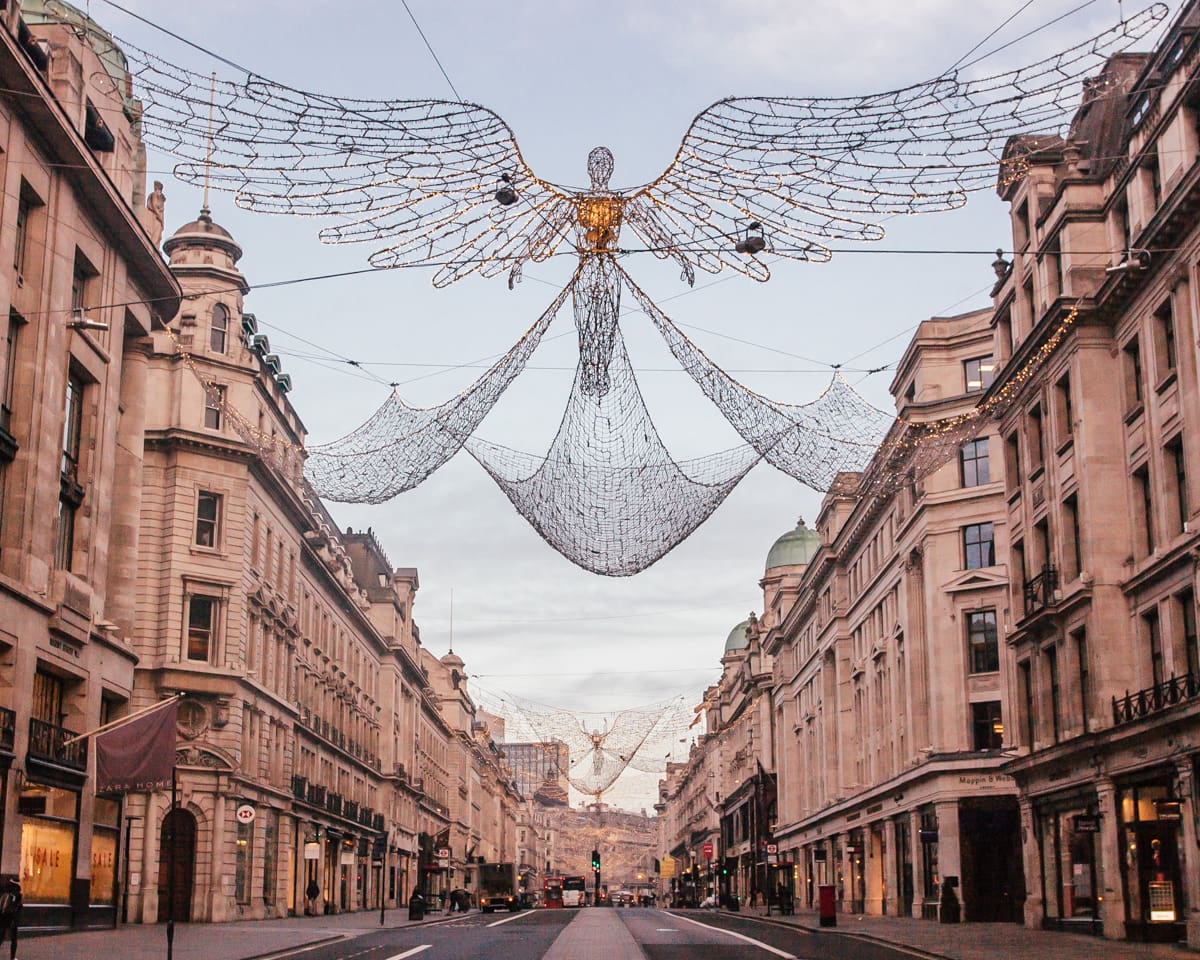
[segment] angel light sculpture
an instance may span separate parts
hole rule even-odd
[[[604,574],[630,574],[647,567],[693,531],[761,458],[817,489],[828,489],[840,472],[862,470],[894,419],[870,406],[836,373],[822,396],[806,406],[775,402],[740,385],[695,347],[632,282],[620,265],[622,230],[635,233],[644,251],[675,262],[689,284],[700,271],[736,270],[761,282],[770,275],[761,253],[805,261],[829,260],[831,242],[879,240],[887,216],[951,209],[1001,177],[1021,176],[1020,158],[1003,151],[1013,135],[1057,131],[1069,120],[1085,77],[1092,96],[1124,96],[1120,72],[1104,73],[1105,61],[1151,31],[1168,13],[1157,3],[1095,36],[1018,70],[967,79],[957,69],[900,89],[853,98],[737,97],[719,100],[694,118],[667,170],[648,185],[612,188],[613,154],[599,146],[588,156],[589,187],[550,184],[528,167],[505,121],[485,107],[459,101],[349,99],[305,91],[250,73],[224,81],[121,42],[143,109],[143,133],[148,144],[182,158],[175,172],[184,180],[233,192],[239,205],[251,210],[332,218],[319,234],[324,242],[376,244],[368,261],[378,267],[432,265],[434,286],[443,287],[473,273],[519,280],[524,266],[567,251],[579,261],[570,282],[526,334],[473,385],[435,408],[411,408],[394,393],[371,419],[341,440],[307,449],[306,473],[318,492],[332,500],[380,502],[419,483],[464,447],[480,462],[542,536],[577,564]],[[657,435],[624,350],[618,321],[622,286],[631,290],[676,357],[747,445],[688,465],[674,462]],[[558,434],[545,457],[519,454],[471,435],[524,365],[569,293],[580,344],[575,381]],[[77,16],[75,27],[95,33],[92,21]]]

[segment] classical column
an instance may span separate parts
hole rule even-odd
[[[841,858],[841,867],[842,883],[839,892],[839,897],[843,903],[845,908],[851,905],[854,899],[854,873],[853,856],[850,852],[850,833],[839,834],[839,843]]]
[[[1041,929],[1044,912],[1044,892],[1042,888],[1043,879],[1041,874],[1039,848],[1035,826],[1035,817],[1031,800],[1023,797],[1018,800],[1022,846],[1023,873],[1026,892],[1024,906],[1024,925],[1030,929]]]
[[[213,797],[213,818],[211,834],[211,854],[209,887],[209,900],[210,906],[208,920],[212,922],[221,922],[232,918],[229,909],[229,905],[236,895],[233,885],[234,874],[231,870],[232,865],[226,861],[227,835],[225,789],[228,785],[219,780]],[[229,892],[224,888],[227,883]]]
[[[138,585],[138,546],[142,504],[144,431],[147,396],[148,355],[153,346],[148,338],[124,340],[120,386],[121,413],[118,419],[113,470],[111,515],[104,617],[117,625],[119,636],[127,638],[134,636],[134,622]]]
[[[1105,937],[1112,939],[1124,939],[1125,910],[1121,874],[1122,865],[1121,850],[1121,826],[1114,783],[1110,777],[1100,776],[1096,783],[1099,816],[1101,829],[1097,868],[1097,884],[1102,894],[1100,916]]]
[[[924,577],[922,551],[914,548],[904,562],[908,582],[907,596],[909,631],[905,637],[905,644],[908,654],[909,714],[912,734],[910,749],[914,756],[923,747],[931,746],[929,716],[930,692],[929,688]]]
[[[955,892],[961,904],[962,900],[960,825],[958,801],[936,802],[935,807],[938,825],[938,849],[939,871],[943,883],[948,877],[959,877],[959,885]],[[962,920],[970,919],[963,915]]]
[[[901,899],[900,880],[898,865],[898,852],[895,820],[888,818],[883,825],[883,875],[885,890],[885,899],[883,905],[883,914],[898,917]]]
[[[922,918],[925,899],[925,887],[924,883],[925,869],[925,845],[921,839],[922,820],[918,810],[914,809],[909,812],[912,853],[914,895],[913,896],[912,916],[916,918]]]

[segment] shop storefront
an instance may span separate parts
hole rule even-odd
[[[119,855],[121,803],[115,798],[96,797],[93,809],[93,830],[91,846],[91,875],[89,891],[89,926],[115,926],[116,919],[117,873],[120,860]]]
[[[1182,803],[1173,793],[1173,771],[1164,771],[1161,776],[1134,783],[1117,784],[1117,806],[1119,819],[1122,887],[1125,899],[1128,939],[1168,942],[1184,939],[1186,934],[1181,856],[1182,842]]]
[[[1043,927],[1097,935],[1103,932],[1099,912],[1099,885],[1098,862],[1101,820],[1097,813],[1097,799],[1094,790],[1084,790],[1042,802],[1035,806],[1035,829],[1039,852],[1044,919]]]
[[[18,812],[21,817],[21,881],[24,905],[22,918],[24,927],[36,929],[68,928],[71,924],[72,882],[75,872],[80,796],[79,791],[30,780],[25,781],[18,800]]]

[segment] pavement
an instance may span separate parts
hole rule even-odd
[[[839,934],[903,948],[917,956],[940,960],[1095,960],[1100,956],[1122,960],[1194,960],[1200,955],[1182,945],[1129,943],[1065,932],[1032,930],[1013,924],[989,923],[948,924],[905,918],[838,914],[836,927],[822,929],[815,911],[800,911],[786,918],[751,909],[737,913],[719,911],[731,917],[756,917],[764,921],[809,929],[818,937]],[[282,952],[355,937],[381,929],[378,911],[214,924],[177,924],[173,952],[175,960],[264,960]],[[17,957],[21,960],[161,960],[166,956],[166,925],[127,924],[117,928],[19,939]],[[547,960],[579,960],[603,955],[606,960],[632,960],[643,955],[621,925],[615,911],[588,909],[579,913],[547,954]],[[407,908],[386,911],[384,927],[391,928],[453,922],[467,915],[432,913],[419,922],[409,921]],[[589,945],[602,942],[607,945],[600,955],[589,949]],[[7,942],[0,949],[0,956],[8,956]],[[713,911],[679,911],[694,915]],[[615,935],[620,949],[613,948]]]
[[[217,924],[207,923],[176,923],[173,951],[174,960],[259,960],[286,951],[354,937],[380,930],[380,913],[376,910],[311,917],[300,916],[271,920],[251,920]],[[17,960],[163,960],[166,955],[166,924],[127,924],[115,928],[19,938]],[[394,928],[452,922],[466,914],[428,913],[422,922],[408,921],[408,908],[386,910],[384,928]],[[8,960],[8,941],[0,947],[0,956]]]
[[[1110,940],[1078,933],[1029,929],[1013,923],[971,923],[949,924],[911,918],[838,914],[835,928],[821,928],[817,911],[798,909],[794,915],[782,917],[775,911],[768,919],[763,908],[739,912],[719,911],[728,916],[752,916],[774,923],[805,928],[818,935],[842,934],[888,945],[902,947],[918,955],[945,960],[1093,960],[1099,957],[1127,960],[1195,960],[1200,954],[1181,944],[1152,944]]]

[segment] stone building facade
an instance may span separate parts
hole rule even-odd
[[[813,907],[819,886],[832,885],[839,909],[852,912],[939,918],[948,880],[954,903],[966,919],[1014,920],[1020,917],[1023,893],[1016,784],[1000,768],[1006,760],[1005,722],[1011,711],[1001,630],[1008,604],[1002,470],[989,427],[931,474],[907,484],[873,484],[871,471],[892,469],[886,457],[868,468],[865,487],[882,492],[859,497],[859,475],[844,475],[822,504],[815,530],[802,523],[773,544],[763,573],[763,614],[737,625],[726,644],[721,682],[705,696],[710,732],[698,751],[720,753],[716,785],[721,816],[718,895]],[[953,416],[976,405],[993,374],[991,311],[923,322],[901,361],[892,388],[904,424]],[[702,764],[692,762],[664,784],[666,825],[673,823],[675,802],[693,795]]]
[[[1010,739],[1021,755],[1006,766],[1020,788],[1026,888],[1025,923],[1121,938],[1200,941],[1197,763],[1200,759],[1200,663],[1196,599],[1200,402],[1197,343],[1200,278],[1200,141],[1196,87],[1200,69],[1200,5],[1186,3],[1154,52],[1114,57],[1087,88],[1066,138],[1017,138],[1008,145],[997,191],[1010,203],[1015,254],[995,290],[995,351],[999,364],[993,391],[1010,391],[1015,399],[1000,426],[1006,461],[1005,518],[1012,544],[1008,667],[1016,704]],[[1074,312],[1078,315],[1037,375],[1021,382],[1012,375]]]
[[[1015,782],[1002,771],[1010,702],[1005,682],[1007,649],[1001,639],[1009,602],[1001,472],[991,425],[987,425],[935,471],[903,483],[873,484],[874,472],[893,469],[889,457],[877,457],[863,478],[846,475],[825,499],[817,523],[820,547],[801,562],[764,577],[763,645],[775,656],[774,698],[780,809],[774,835],[782,859],[793,864],[795,896],[810,906],[820,885],[832,884],[841,910],[860,913],[975,920],[1017,920],[1023,895]],[[990,310],[924,322],[905,352],[892,385],[900,416],[892,440],[928,421],[952,417],[973,407],[989,384],[993,364]]]
[[[118,906],[121,809],[115,798],[93,796],[89,743],[70,739],[125,711],[134,695],[133,597],[135,593],[146,349],[149,332],[179,307],[179,288],[154,244],[159,219],[145,206],[143,150],[136,124],[139,105],[126,91],[126,68],[119,54],[100,55],[70,26],[46,23],[41,3],[6,4],[0,14],[0,469],[0,873],[24,884],[24,926],[46,930],[114,923]],[[99,76],[112,78],[111,85],[89,82]]]

